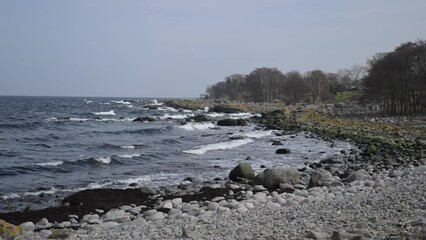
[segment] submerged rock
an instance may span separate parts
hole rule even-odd
[[[276,150],[276,154],[287,154],[291,153],[290,149],[282,148],[283,149],[278,149]]]

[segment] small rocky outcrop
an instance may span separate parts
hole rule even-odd
[[[243,112],[242,110],[234,107],[232,107],[225,105],[217,105],[209,109],[209,112],[227,113],[229,114],[232,113],[236,113]]]
[[[137,117],[137,118],[132,121],[135,122],[154,122],[155,120],[155,118],[151,117]]]
[[[294,168],[287,167],[281,166],[276,166],[269,169],[267,169],[263,172],[259,174],[253,179],[252,184],[255,185],[261,185],[269,189],[275,189],[279,188],[280,184],[280,183],[284,183],[295,184],[299,181],[300,177],[300,174],[298,170]]]
[[[242,179],[246,179],[250,180],[254,178],[255,176],[255,175],[249,163],[241,163],[231,170],[230,174],[229,175],[229,179],[233,181],[241,181]]]
[[[282,148],[283,149],[278,149],[276,150],[276,154],[287,154],[291,153],[290,149]]]
[[[193,117],[193,120],[196,122],[206,122],[211,120],[206,116],[202,114],[198,115],[197,115]]]
[[[248,124],[246,120],[242,119],[222,119],[224,120],[219,120],[217,123],[218,126],[247,126]]]

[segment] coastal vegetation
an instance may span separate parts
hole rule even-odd
[[[393,51],[385,53],[379,53],[367,60],[367,66],[356,65],[348,69],[342,69],[333,74],[317,69],[303,73],[292,71],[284,73],[277,68],[264,67],[255,69],[248,74],[234,74],[227,76],[225,80],[207,87],[206,92],[207,98],[255,102],[282,102],[286,104],[305,103],[321,103],[355,101],[367,102],[376,104],[382,112],[391,115],[417,115],[425,112],[426,104],[426,40],[416,40],[418,41],[404,43],[396,47]]]

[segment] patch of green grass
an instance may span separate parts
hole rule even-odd
[[[342,92],[338,92],[335,97],[335,100],[339,102],[347,102],[353,100],[356,98],[360,97],[362,94],[361,92],[357,91],[346,91]]]

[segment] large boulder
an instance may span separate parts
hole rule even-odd
[[[193,117],[194,121],[197,122],[205,122],[210,121],[210,119],[204,115],[202,114],[198,115],[197,115]]]
[[[5,221],[0,219],[0,239],[14,239],[18,237],[22,234],[22,227],[13,225],[13,224],[8,223]]]
[[[371,177],[366,170],[362,169],[361,169],[359,170],[358,170],[349,175],[345,180],[346,182],[361,181],[370,181],[371,179]]]
[[[218,126],[247,126],[248,124],[246,120],[242,119],[222,119],[224,120],[219,120],[217,123]]]
[[[294,168],[287,167],[281,166],[274,166],[273,168],[267,169],[263,172],[259,174],[253,179],[252,184],[255,185],[262,185],[267,188],[270,189],[275,189],[279,188],[281,182],[282,183],[295,184],[299,181],[300,177],[300,174],[298,170]]]
[[[319,186],[327,186],[334,180],[332,174],[326,170],[322,168],[317,168],[312,174],[308,186],[309,188]]]
[[[241,179],[246,179],[250,180],[254,178],[255,176],[255,175],[250,165],[251,164],[243,163],[239,164],[239,165],[232,169],[229,175],[229,179],[235,181],[241,181]]]

